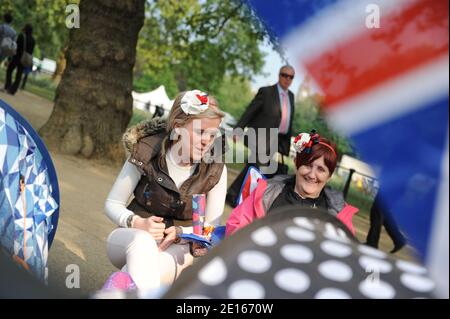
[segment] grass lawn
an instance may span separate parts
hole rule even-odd
[[[53,82],[50,75],[43,73],[37,74],[29,74],[26,84],[25,89],[27,91],[52,101],[54,100],[56,88],[57,85]],[[2,87],[6,79],[6,68],[0,66],[0,78],[2,82]],[[15,77],[15,73],[13,73],[13,81]],[[20,91],[20,85],[19,88]]]

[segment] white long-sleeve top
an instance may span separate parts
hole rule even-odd
[[[141,178],[141,174],[134,165],[126,161],[121,170],[105,202],[105,213],[113,222],[120,226],[125,227],[127,218],[134,213],[126,208],[128,201],[133,194],[135,188]],[[224,208],[227,185],[227,170],[225,165],[219,181],[206,195],[206,202],[205,223],[212,225],[219,225]],[[175,183],[178,188],[192,175],[195,170],[196,166],[179,166],[172,158],[170,150],[165,156],[169,175]],[[184,233],[192,233],[194,228],[190,227],[182,227]]]

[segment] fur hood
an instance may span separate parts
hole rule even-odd
[[[144,121],[143,121],[127,129],[122,138],[122,140],[125,150],[129,153],[131,153],[135,144],[141,139],[148,136],[160,133],[166,130],[167,124],[166,120],[161,118],[156,118]]]

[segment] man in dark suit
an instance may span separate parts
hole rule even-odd
[[[255,166],[263,169],[268,164],[267,159],[273,156],[276,151],[283,155],[288,156],[290,151],[290,146],[292,123],[294,116],[294,95],[289,89],[295,75],[294,68],[288,64],[280,68],[278,83],[272,86],[259,88],[258,92],[238,122],[236,128],[244,129],[245,127],[255,130],[256,136],[255,143],[248,138],[243,140],[245,144],[256,157],[256,162],[247,163],[243,170],[229,188],[226,200],[230,206],[235,207],[237,197],[249,166]],[[271,138],[270,129],[277,129],[278,145],[274,145],[276,138]],[[261,129],[265,129],[265,135],[261,133]],[[239,137],[235,136],[235,140]]]

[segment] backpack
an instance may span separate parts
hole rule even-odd
[[[17,50],[17,45],[15,41],[10,37],[5,36],[5,37],[2,38],[0,45],[0,51],[2,55],[3,56],[7,57],[15,55]]]
[[[15,41],[9,37],[4,37],[6,38],[3,38],[0,44],[0,50],[3,56],[7,56],[7,57],[15,55],[17,50],[17,45]]]
[[[26,36],[24,32],[23,37],[24,38],[23,45],[23,51],[20,62],[23,67],[26,68],[31,68],[33,65],[33,58],[31,54],[27,52],[26,51]]]

